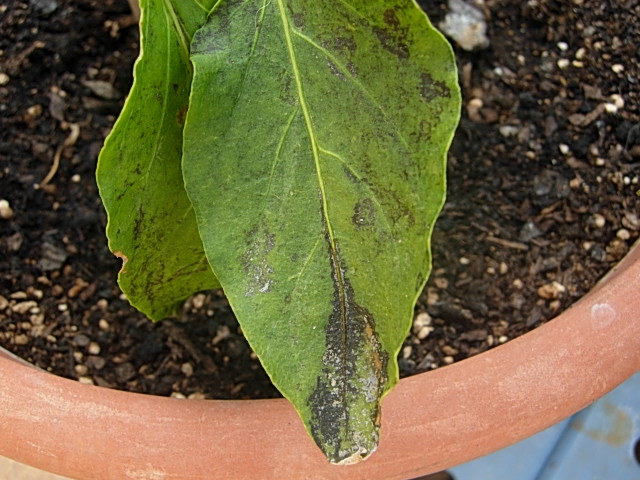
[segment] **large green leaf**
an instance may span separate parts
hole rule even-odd
[[[187,191],[194,206],[207,257],[223,287],[247,337],[277,387],[295,405],[310,434],[333,463],[351,463],[365,458],[377,448],[381,398],[398,380],[396,357],[411,322],[413,306],[430,270],[429,242],[433,224],[443,202],[445,186],[445,155],[458,120],[460,100],[453,51],[412,0],[224,0],[215,7],[206,25],[196,33],[191,47],[194,69],[191,102],[186,122],[183,167]]]
[[[119,276],[119,284],[131,303],[155,321],[173,313],[182,300],[198,291],[219,286],[206,260],[191,205],[184,189],[180,165],[182,154],[182,130],[188,104],[192,71],[189,58],[189,44],[196,29],[204,23],[214,0],[142,0],[141,53],[135,67],[133,86],[124,108],[105,144],[99,158],[97,177],[101,197],[108,213],[107,233],[111,250],[125,261]]]

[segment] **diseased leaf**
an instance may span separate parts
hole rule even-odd
[[[429,241],[433,224],[443,204],[445,185],[445,155],[458,120],[460,99],[452,50],[412,0],[223,0],[215,7],[206,25],[195,34],[192,46],[194,73],[191,102],[186,121],[183,168],[187,191],[194,206],[207,257],[223,287],[247,337],[276,386],[295,405],[310,434],[333,463],[353,463],[366,457],[376,449],[379,433],[381,397],[398,381],[397,355],[411,323],[413,307],[430,271]]]
[[[180,164],[182,155],[182,131],[188,104],[192,71],[189,59],[189,45],[196,28],[204,23],[213,0],[207,0],[204,5],[195,0],[142,0],[141,53],[135,67],[134,84],[124,108],[105,144],[99,158],[97,177],[101,197],[108,213],[107,233],[111,250],[124,260],[118,283],[131,303],[155,321],[171,315],[185,298],[198,291],[219,286],[205,258],[192,207],[184,189]]]

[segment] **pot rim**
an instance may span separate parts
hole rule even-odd
[[[0,455],[46,470],[77,479],[267,479],[409,479],[460,464],[517,442],[577,412],[640,370],[640,245],[638,241],[624,259],[601,280],[593,290],[549,323],[491,350],[436,370],[403,379],[383,401],[381,436],[379,450],[366,461],[350,467],[330,466],[306,433],[293,407],[285,399],[257,400],[184,400],[131,393],[86,385],[42,371],[0,349]]]

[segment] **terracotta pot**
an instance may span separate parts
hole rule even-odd
[[[573,414],[612,389],[640,369],[640,244],[636,245],[624,260],[590,293],[551,322],[504,345],[474,357],[434,371],[406,378],[383,402],[381,447],[369,460],[352,467],[330,466],[309,438],[291,405],[286,400],[227,401],[209,400],[183,400],[140,395],[80,384],[36,369],[7,354],[0,354],[0,455],[59,474],[79,479],[279,479],[409,479],[459,464],[521,440]]]

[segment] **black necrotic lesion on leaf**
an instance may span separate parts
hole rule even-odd
[[[316,386],[308,400],[311,413],[311,433],[314,439],[333,463],[338,463],[355,455],[366,457],[375,450],[378,442],[378,431],[380,424],[380,401],[388,381],[387,369],[389,358],[378,338],[373,315],[356,301],[355,293],[346,274],[348,270],[341,257],[337,243],[331,242],[327,235],[328,252],[334,288],[333,308],[325,328],[325,353],[322,358],[323,364],[322,373],[317,377]],[[363,429],[373,433],[371,437],[362,437],[363,421],[368,424]],[[363,398],[366,405],[362,405]]]
[[[451,96],[451,92],[448,86],[442,81],[435,80],[429,73],[424,72],[421,74],[420,93],[421,98],[427,103],[429,103],[438,98],[445,98]]]

